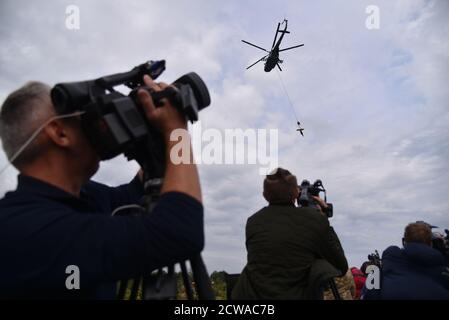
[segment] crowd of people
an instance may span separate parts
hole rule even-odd
[[[369,260],[363,263],[361,267],[348,268],[344,252],[337,235],[324,214],[327,204],[315,195],[315,206],[299,207],[295,205],[300,191],[295,176],[285,169],[279,168],[265,178],[263,195],[269,204],[249,218],[246,227],[246,245],[248,253],[248,261],[233,291],[232,299],[317,299],[334,300],[383,299],[387,300],[400,299],[410,300],[423,299],[449,299],[449,260],[447,239],[432,233],[432,226],[422,221],[411,223],[406,226],[403,238],[403,249],[392,245],[384,251],[381,258],[377,252],[368,256]]]

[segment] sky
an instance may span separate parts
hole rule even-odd
[[[219,129],[278,129],[279,165],[294,173],[299,181],[321,179],[328,192],[328,201],[334,204],[334,217],[329,220],[340,238],[350,265],[358,267],[375,248],[381,252],[390,245],[400,245],[404,227],[410,222],[424,220],[442,228],[449,228],[449,112],[449,18],[449,1],[437,0],[266,1],[44,1],[2,0],[0,6],[0,104],[9,93],[31,79],[53,84],[65,81],[80,81],[127,70],[147,60],[166,59],[168,68],[159,80],[170,83],[186,72],[195,71],[204,79],[211,93],[212,105],[200,113],[201,127]],[[214,165],[200,164],[199,169],[204,198],[206,245],[203,256],[209,271],[222,270],[232,273],[240,272],[246,263],[245,224],[248,217],[267,204],[262,196],[262,178],[257,165]],[[244,69],[262,56],[263,52],[242,43],[241,38],[267,48],[271,46],[276,24],[288,18],[291,33],[285,36],[282,47],[305,43],[304,47],[281,53],[283,71],[281,75],[295,111],[305,129],[304,139],[296,132],[295,117],[276,71],[265,73],[261,63],[250,69]],[[103,164],[93,179],[111,185],[129,182],[139,167],[120,156]],[[15,188],[17,172],[11,166],[0,179],[0,195]],[[77,5],[80,13],[79,30],[66,28],[67,5]],[[379,29],[368,29],[366,9],[370,4],[379,7]],[[0,152],[0,168],[6,164],[5,154]]]

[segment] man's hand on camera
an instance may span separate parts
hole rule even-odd
[[[156,107],[151,96],[147,91],[142,89],[138,93],[139,99],[151,124],[159,130],[165,137],[169,137],[172,131],[176,129],[187,129],[187,119],[166,99],[162,99],[163,105],[162,107]],[[160,91],[169,86],[164,83],[156,83],[146,74],[143,79],[146,86],[155,91]]]
[[[323,215],[327,217],[327,214],[326,216],[325,212],[328,206],[325,202],[324,200],[317,196],[312,196],[312,197],[318,204],[318,208],[321,212]]]
[[[179,192],[184,193],[192,197],[201,203],[202,199],[201,191],[198,174],[195,162],[193,160],[193,154],[190,142],[190,135],[188,141],[189,145],[189,161],[175,164],[171,159],[171,149],[179,142],[170,140],[171,131],[178,129],[187,129],[187,119],[166,99],[162,99],[163,107],[156,107],[149,93],[144,90],[139,90],[138,95],[141,103],[152,126],[156,127],[163,134],[166,145],[166,166],[164,180],[161,190],[161,194],[172,192]],[[161,91],[169,86],[164,83],[156,83],[148,76],[144,76],[144,81],[146,86],[155,91]]]

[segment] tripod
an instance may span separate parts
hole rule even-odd
[[[133,279],[129,300],[136,300],[138,295],[140,285],[142,284],[142,298],[145,300],[163,300],[176,299],[177,287],[177,280],[175,272],[175,265],[167,266],[168,271],[164,273],[163,268],[159,269],[156,275],[148,275],[143,277],[141,282],[140,277]],[[200,254],[189,258],[190,263],[197,296],[198,300],[214,300],[215,296],[207,270]],[[160,191],[163,179],[159,178],[147,179],[145,185],[145,194],[142,200],[143,204],[143,214],[150,214],[154,208],[160,196]],[[182,276],[183,283],[188,300],[194,300],[195,296],[187,269],[186,261],[179,262]],[[118,299],[124,299],[126,292],[128,281],[124,282],[122,280],[118,294]]]

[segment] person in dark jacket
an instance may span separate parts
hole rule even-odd
[[[117,281],[148,275],[153,269],[181,261],[198,254],[204,246],[203,212],[199,180],[194,162],[175,164],[169,159],[170,150],[176,142],[169,140],[172,130],[187,128],[186,119],[165,99],[164,105],[156,109],[147,91],[139,91],[139,99],[150,123],[161,132],[166,148],[166,170],[160,198],[151,215],[122,215],[110,216],[112,212],[125,205],[137,204],[144,191],[140,172],[130,183],[117,187],[110,187],[90,180],[99,167],[99,157],[82,129],[79,115],[64,119],[58,118],[50,98],[50,88],[41,82],[31,82],[9,95],[3,104],[0,114],[0,135],[7,157],[19,172],[17,189],[6,194],[0,201],[0,299],[115,299]],[[162,83],[155,83],[147,75],[144,79],[146,85],[154,91],[161,91],[166,85]],[[36,136],[26,148],[21,148],[36,131]]]
[[[364,299],[379,299],[392,300],[396,299],[407,300],[449,299],[449,269],[442,253],[436,250],[431,247],[431,239],[432,233],[430,227],[424,223],[411,223],[405,229],[403,241],[403,250],[396,246],[391,246],[384,251],[382,257],[382,266],[380,290],[364,290]]]
[[[299,193],[296,177],[287,170],[278,168],[275,172],[267,176],[264,182],[263,196],[268,201],[269,205],[263,208],[248,219],[246,229],[247,263],[232,293],[232,299],[305,299],[310,298],[308,285],[315,280],[309,278],[309,274],[315,274],[316,278],[320,278],[320,268],[329,270],[328,266],[337,270],[335,274],[331,273],[327,278],[344,275],[348,268],[346,259],[338,238],[321,209],[317,207],[299,208],[294,205]],[[324,201],[316,197],[321,205],[325,206]],[[325,263],[318,263],[321,259]]]

